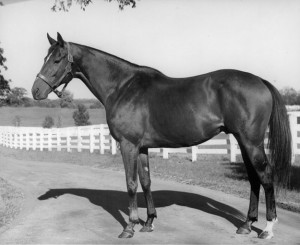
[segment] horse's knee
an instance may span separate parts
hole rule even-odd
[[[135,195],[137,190],[138,186],[137,182],[132,180],[129,180],[127,184],[127,188],[129,196],[130,195]]]

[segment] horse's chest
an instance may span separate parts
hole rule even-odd
[[[138,110],[132,105],[127,106],[123,106],[112,112],[108,115],[107,120],[111,133],[115,139],[119,141],[123,138],[125,138],[130,141],[134,143],[139,142],[142,136],[145,129],[145,125],[143,117],[143,110]]]

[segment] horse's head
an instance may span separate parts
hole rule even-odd
[[[67,84],[71,81],[74,76],[72,69],[73,57],[70,52],[70,47],[69,43],[65,42],[59,33],[57,33],[57,41],[52,38],[47,33],[47,36],[51,46],[48,51],[48,53],[44,60],[44,63],[40,71],[37,76],[32,88],[32,94],[34,99],[39,100],[46,99],[49,93],[55,92],[59,98],[63,93],[56,90],[60,85],[65,84],[65,88]]]

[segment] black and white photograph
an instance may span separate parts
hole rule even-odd
[[[0,244],[271,244],[300,244],[300,5],[299,0],[88,0],[0,0]]]

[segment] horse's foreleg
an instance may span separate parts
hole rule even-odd
[[[122,140],[120,143],[121,151],[124,165],[125,169],[127,188],[128,193],[129,197],[129,222],[123,232],[119,236],[119,238],[131,238],[134,234],[134,229],[135,224],[139,223],[138,209],[137,204],[137,189],[138,185],[137,180],[137,164],[138,148],[127,140]]]
[[[157,216],[152,196],[151,189],[150,169],[149,166],[148,149],[142,149],[140,152],[138,159],[138,170],[140,182],[143,190],[146,202],[147,208],[147,220],[144,226],[140,231],[143,232],[149,232],[153,231],[154,226],[153,225],[153,221]]]

